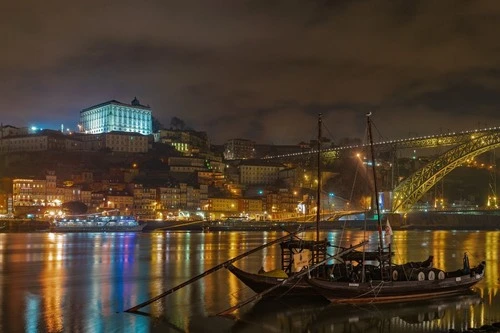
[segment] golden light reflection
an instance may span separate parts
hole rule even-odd
[[[446,271],[450,269],[448,261],[446,260],[444,248],[445,248],[449,240],[450,232],[446,231],[438,231],[440,230],[432,232],[432,243],[433,267],[435,267]],[[423,258],[423,260],[427,258]],[[450,268],[455,269],[457,268]]]
[[[408,248],[407,244],[408,238],[408,231],[404,230],[400,231],[395,231],[392,237],[392,250],[395,254],[394,264],[401,264],[408,260]]]
[[[6,237],[7,237],[5,233],[1,233],[3,234],[0,234],[0,272],[4,272],[5,270],[5,265]],[[0,288],[0,308],[4,308],[4,296],[3,289],[5,288]],[[0,286],[4,285],[3,276],[5,275],[1,274],[0,275]],[[3,322],[3,311],[0,311],[0,322]],[[1,324],[0,327],[1,329]]]
[[[239,281],[233,274],[229,274],[228,288],[227,292],[229,296],[229,306],[235,306],[242,297],[241,292],[239,285]],[[228,254],[228,258],[233,258],[242,253],[245,249],[241,244],[245,242],[245,240],[241,238],[242,234],[240,233],[232,232],[230,236],[229,249]]]
[[[165,235],[162,233],[158,233],[157,237],[152,237],[151,256],[151,266],[150,270],[152,278],[149,285],[150,295],[159,295],[165,291],[165,286],[155,278],[157,277],[162,277],[164,273],[165,263],[166,258],[167,254],[164,250],[165,242]],[[151,306],[151,313],[155,316],[160,316],[162,313],[162,304],[159,302],[154,302]],[[158,280],[162,281],[163,279]]]
[[[63,301],[66,279],[66,271],[63,264],[65,237],[63,234],[47,234],[47,240],[50,242],[44,257],[43,269],[40,275],[40,281],[43,291],[42,303],[44,310],[44,317],[48,330],[52,332],[59,332],[63,330]]]
[[[492,298],[497,296],[498,292],[499,278],[499,254],[500,248],[499,244],[500,240],[500,232],[496,231],[490,231],[486,232],[485,239],[486,267],[485,279],[489,290],[488,300],[488,304],[492,304]]]

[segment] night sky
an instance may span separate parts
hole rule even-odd
[[[68,127],[75,130],[81,109],[113,99],[128,103],[135,97],[152,107],[154,116],[168,128],[173,116],[181,118],[191,128],[207,132],[212,142],[219,144],[230,138],[249,138],[259,143],[294,144],[315,138],[317,113],[324,113],[325,136],[335,141],[343,137],[364,137],[365,113],[373,110],[373,121],[383,138],[396,138],[500,125],[500,1],[387,1],[269,0],[239,1],[235,0],[159,1],[41,1],[2,1],[0,27],[4,37],[0,61],[1,123],[20,127],[36,125],[51,128]]]

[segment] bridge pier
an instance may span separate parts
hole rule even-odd
[[[386,219],[387,220],[388,220],[392,228],[398,229],[407,225],[405,215],[406,217],[406,214],[394,213],[390,212],[392,213],[385,213],[384,215]]]

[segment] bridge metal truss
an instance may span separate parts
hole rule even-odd
[[[393,150],[423,148],[431,148],[447,146],[454,146],[482,136],[493,134],[500,131],[500,127],[491,127],[493,128],[471,130],[462,132],[423,136],[413,138],[399,139],[386,141],[382,141],[374,143],[377,152],[385,152]],[[368,144],[359,145],[345,146],[322,149],[321,152],[326,163],[330,163],[341,156],[352,153],[352,151],[363,151],[370,148]],[[305,159],[316,158],[317,150],[311,150],[281,155],[260,157],[264,160],[275,159],[290,162],[298,162]]]
[[[407,178],[394,189],[393,194],[392,212],[404,212],[410,208],[431,188],[448,173],[465,162],[468,159],[472,158],[490,150],[500,147],[500,132],[488,134],[474,138],[448,151]]]
[[[378,142],[373,145],[378,146],[381,151],[392,149],[428,148],[432,148],[446,146],[452,146],[460,144],[481,136],[492,134],[499,131],[496,127],[490,129],[476,130],[464,132],[435,135],[425,136],[413,138],[395,140]]]

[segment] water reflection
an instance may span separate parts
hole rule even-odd
[[[470,311],[476,308],[481,302],[481,298],[473,293],[469,295],[457,297],[432,300],[394,304],[369,304],[362,306],[331,306],[325,309],[309,327],[314,331],[320,331],[327,327],[335,327],[335,331],[344,331],[403,332],[428,332],[453,329],[463,330],[469,327],[467,321]]]
[[[61,235],[49,234],[47,250],[44,259],[45,263],[40,274],[40,282],[43,296],[42,303],[44,311],[38,311],[45,313],[45,320],[48,330],[52,332],[58,332],[63,330],[63,312],[62,308],[63,302],[63,292],[66,276],[66,271],[63,265],[63,256],[66,249],[65,243],[65,238]],[[36,312],[26,316],[27,323],[26,324],[27,327],[38,327],[30,323],[31,320],[37,320]],[[36,298],[31,295],[27,297],[28,301]],[[28,303],[28,308],[31,306]]]
[[[471,311],[481,303],[481,298],[475,293],[471,292],[470,294],[449,298],[394,304],[339,305],[329,304],[315,300],[304,301],[303,299],[281,300],[266,300],[256,303],[249,312],[242,316],[232,328],[233,332],[257,332],[261,331],[272,332],[400,332],[430,332],[453,328],[459,330],[464,330],[468,328],[467,319]]]
[[[460,268],[463,252],[468,252],[472,265],[484,259],[487,265],[485,279],[475,287],[476,293],[472,296],[422,303],[413,303],[394,307],[381,305],[364,307],[333,306],[319,302],[284,300],[266,301],[248,305],[235,312],[236,321],[211,316],[255,294],[224,269],[209,275],[142,309],[149,317],[130,314],[123,311],[147,300],[231,258],[284,235],[280,232],[215,232],[203,233],[173,232],[144,234],[138,233],[53,234],[47,233],[25,234],[0,234],[0,332],[53,332],[72,331],[89,332],[125,332],[174,331],[197,332],[219,327],[218,331],[267,331],[292,332],[299,331],[322,332],[384,332],[419,331],[436,332],[451,328],[477,327],[500,320],[500,297],[498,293],[500,231],[474,232],[435,231],[431,232],[396,231],[393,242],[397,261],[420,261],[433,254],[436,265],[449,270]],[[252,254],[236,263],[238,267],[250,271],[257,271],[262,267],[268,270],[280,265],[279,246],[274,246]],[[321,236],[336,245],[347,246],[360,242],[364,237],[362,231],[339,232],[321,232]],[[366,233],[370,242],[367,249],[376,248],[376,233]],[[305,239],[315,239],[315,233],[304,234]]]

